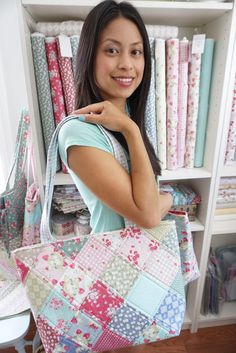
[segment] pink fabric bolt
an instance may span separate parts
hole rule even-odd
[[[196,139],[197,124],[199,97],[200,72],[201,68],[201,54],[191,54],[191,61],[189,67],[189,78],[188,82],[189,86],[188,97],[187,118],[186,141],[185,163],[185,167],[190,168],[194,168],[194,159]]]
[[[178,168],[177,161],[177,156],[176,152],[177,144],[177,135],[178,113],[178,86],[179,64],[179,39],[170,39],[166,41],[167,57],[167,169],[173,170]]]
[[[73,74],[71,58],[69,57],[62,57],[61,55],[60,48],[59,39],[57,36],[56,40],[58,52],[58,60],[60,71],[63,89],[64,93],[64,97],[66,106],[66,110],[67,116],[71,114],[75,108],[75,90]]]
[[[188,88],[188,71],[189,49],[189,44],[188,40],[184,39],[185,40],[180,41],[179,56],[179,73],[178,96],[178,113],[177,136],[177,159],[178,167],[184,167],[185,144],[186,130],[187,110]]]
[[[226,152],[225,157],[225,164],[228,165],[235,163],[234,156],[235,156],[236,144],[236,75],[235,77],[234,88],[233,92],[232,107],[230,120],[229,127],[227,142]]]

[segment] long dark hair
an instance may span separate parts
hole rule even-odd
[[[145,64],[143,78],[139,86],[127,100],[128,109],[132,118],[140,128],[141,134],[155,175],[161,175],[161,170],[160,165],[153,148],[147,136],[144,124],[144,119],[146,103],[150,84],[151,72],[151,57],[149,40],[145,26],[141,17],[137,10],[130,3],[126,2],[117,3],[112,0],[105,0],[92,9],[85,21],[81,32],[77,56],[75,81],[76,89],[76,97],[75,108],[78,109],[87,105],[98,102],[103,100],[94,78],[94,64],[98,42],[101,33],[109,22],[119,17],[123,17],[133,22],[138,28],[143,40]],[[121,144],[127,149],[127,144],[125,139],[121,133],[111,131]]]

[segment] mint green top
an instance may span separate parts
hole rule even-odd
[[[72,170],[68,167],[67,160],[67,149],[71,146],[75,145],[82,146],[86,146],[98,148],[113,155],[113,151],[106,138],[96,125],[80,121],[77,119],[73,119],[64,124],[61,128],[58,136],[59,148],[59,152],[62,160],[68,169],[68,171],[71,176],[91,214],[90,225],[92,229],[92,233],[98,233],[106,231],[110,231],[120,229],[125,226],[123,217],[119,215],[109,208],[95,196]]]

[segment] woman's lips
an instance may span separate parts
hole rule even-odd
[[[132,77],[113,77],[113,78],[119,85],[124,86],[126,87],[131,85],[133,81],[134,78]]]

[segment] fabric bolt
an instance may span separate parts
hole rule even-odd
[[[62,57],[61,54],[60,48],[59,37],[56,37],[57,48],[58,52],[58,61],[59,65],[62,84],[64,95],[66,110],[67,115],[71,114],[75,108],[75,90],[73,73],[72,68],[72,62],[70,57]]]
[[[213,63],[214,51],[215,40],[208,37],[205,41],[204,53],[202,54],[201,67],[200,79],[199,96],[199,104],[197,122],[197,126],[196,143],[195,150],[194,167],[202,167],[203,165],[206,134],[208,115],[209,100],[211,83],[211,79]]]
[[[66,115],[64,98],[61,79],[59,66],[58,61],[57,46],[55,37],[45,37],[45,44],[48,66],[49,76],[51,91],[52,100],[53,104],[54,115],[56,126]]]
[[[71,46],[72,52],[72,65],[74,77],[75,79],[76,67],[76,61],[77,53],[79,42],[79,35],[74,35],[70,37]]]
[[[189,49],[189,43],[187,39],[184,39],[179,42],[179,71],[178,94],[178,113],[177,136],[177,163],[179,168],[184,167],[185,145],[186,131],[187,109],[188,85],[188,71]]]
[[[55,129],[55,124],[53,110],[53,106],[51,96],[49,76],[48,69],[45,46],[45,36],[40,33],[33,33],[31,36],[31,40],[33,57],[34,67],[37,89],[39,104],[40,113],[42,126],[45,149],[46,155],[48,150],[48,149],[51,138]]]
[[[151,76],[151,80],[150,85],[145,112],[145,127],[147,134],[148,137],[153,147],[156,154],[157,154],[157,137],[156,130],[157,132],[156,121],[156,107],[155,100],[156,102],[155,95],[155,61],[154,57],[155,49],[155,42],[154,38],[149,38],[150,45],[151,49],[151,70],[152,68]]]
[[[161,163],[162,170],[166,169],[166,64],[165,43],[165,39],[155,38],[155,51],[156,75],[155,79],[156,85],[156,113],[157,135],[157,155]]]
[[[167,99],[167,169],[172,170],[177,169],[178,166],[177,161],[177,156],[176,152],[177,146],[177,136],[178,114],[178,85],[179,63],[179,39],[170,39],[166,41],[166,58],[167,66],[166,70],[167,86],[166,91]]]
[[[236,110],[231,112],[229,127],[228,134],[226,151],[225,158],[225,165],[231,165],[235,163],[234,158],[235,153],[236,149]]]
[[[189,88],[188,93],[187,116],[186,142],[185,163],[185,167],[190,168],[194,168],[194,161],[196,140],[197,126],[198,111],[199,101],[199,86],[200,82],[201,62],[201,54],[191,54],[191,60],[189,66],[189,80],[188,84]]]

